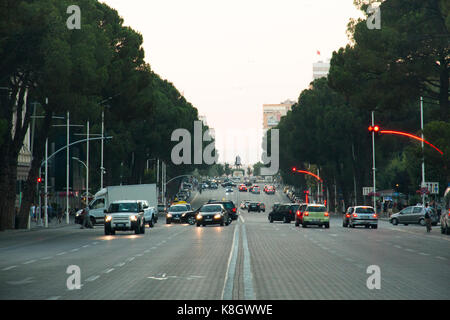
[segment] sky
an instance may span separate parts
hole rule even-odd
[[[350,18],[363,17],[362,13],[353,5],[353,0],[101,0],[115,9],[124,20],[124,25],[129,26],[143,35],[146,60],[157,74],[171,82],[198,110],[200,115],[205,116],[209,126],[215,129],[216,144],[219,154],[219,162],[233,163],[236,156],[240,156],[244,165],[256,163],[261,160],[263,104],[277,104],[288,99],[297,101],[301,91],[307,88],[313,79],[312,64],[317,61],[330,59],[333,52],[349,43],[346,31]]]

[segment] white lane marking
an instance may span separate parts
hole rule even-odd
[[[29,264],[36,262],[38,260],[36,260],[32,259],[34,260],[29,260],[29,261],[22,263],[26,265]]]
[[[48,260],[53,258],[54,257],[51,256],[47,257],[41,258],[41,260]]]
[[[447,260],[445,257],[437,256],[436,257],[437,259],[446,260]]]
[[[238,223],[235,228],[234,234],[228,261],[227,268],[225,276],[224,285],[222,292],[222,300],[231,300],[232,298],[233,286],[236,269],[237,255],[239,247],[239,232],[240,226]]]
[[[114,268],[110,268],[112,269],[105,270],[104,273],[107,274],[115,270]]]
[[[70,250],[70,252],[74,252],[79,251],[79,248],[75,248],[75,249]]]
[[[47,300],[58,300],[62,297],[60,296],[53,296],[46,299]]]
[[[251,270],[251,259],[249,251],[245,225],[242,225],[243,246],[244,252],[244,264],[243,269],[244,291],[244,299],[247,300],[255,300],[255,294],[253,286],[253,276]]]
[[[86,248],[90,246],[91,245],[84,245],[83,248]]]
[[[7,271],[15,268],[18,266],[9,266],[11,267],[7,267],[3,269],[1,270],[3,271]]]
[[[121,267],[125,265],[125,262],[121,262],[123,263],[119,263],[114,266],[116,267]]]
[[[399,249],[402,249],[402,247],[398,245],[395,245],[393,246]]]
[[[140,257],[144,255],[143,254],[136,254],[136,257]]]
[[[62,252],[55,255],[60,256],[65,254],[68,252]]]
[[[431,254],[420,252],[419,255],[428,256]]]
[[[21,285],[28,284],[34,282],[33,278],[28,277],[28,278],[22,280],[16,281],[7,281],[8,284],[13,285]]]
[[[100,242],[94,242],[91,244],[95,245],[99,243]]]
[[[131,262],[132,261],[136,258],[134,257],[130,257],[132,258],[128,258],[127,261]]]
[[[242,222],[242,223],[246,223],[245,222],[244,218],[240,215],[239,217]]]
[[[143,252],[148,253],[150,252],[150,249],[148,249]]]
[[[90,282],[97,280],[100,276],[98,275],[94,276],[92,276],[86,279],[85,281]]]

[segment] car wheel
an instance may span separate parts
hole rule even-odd
[[[329,227],[329,223],[327,223],[326,225],[325,223],[325,228],[328,229]]]
[[[154,227],[153,216],[151,220],[150,218],[150,221],[148,223],[150,228],[153,228]]]
[[[269,220],[271,224],[272,222],[273,224],[273,220],[274,222],[272,215]]]
[[[408,224],[403,224],[406,226],[408,226]]]
[[[194,225],[195,223],[195,217],[194,216],[190,216],[188,219],[188,224],[190,225]]]
[[[373,225],[372,228],[373,229],[377,229],[378,226],[377,225]]]
[[[197,223],[197,227],[200,227],[200,223]]]
[[[369,225],[365,225],[365,227],[366,229],[370,227]]]
[[[139,225],[135,227],[135,234],[140,234],[141,230],[139,229],[141,229]]]
[[[106,235],[110,235],[110,229],[105,227],[104,230],[104,234]]]
[[[223,220],[220,224],[220,226],[222,226],[223,228],[224,224],[224,223]]]
[[[425,221],[422,217],[419,221],[419,223],[421,226],[425,226]]]
[[[115,229],[111,229],[110,232],[111,235],[115,235],[116,234],[116,230]]]
[[[440,231],[441,229],[441,234],[444,234],[445,232],[445,230],[443,226],[441,224]]]
[[[170,220],[166,220],[166,224],[171,224],[171,221]]]
[[[91,222],[92,226],[95,226],[96,222],[96,219],[94,217],[90,217]]]
[[[145,234],[145,228],[146,230],[145,225],[145,220],[143,224],[141,227],[141,234]]]
[[[207,225],[203,223],[202,226],[205,227]]]
[[[393,220],[392,218],[392,224],[394,225],[398,225],[398,219],[394,218]]]
[[[295,226],[298,227],[299,227],[299,223],[297,219],[295,222]]]

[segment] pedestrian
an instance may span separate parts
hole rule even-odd
[[[387,210],[387,201],[384,201],[383,204],[383,214],[386,214]]]
[[[432,229],[431,228],[431,209],[428,204],[427,202],[425,205],[425,216],[424,214],[426,226],[428,234]]]
[[[92,221],[91,221],[89,213],[87,207],[85,210],[84,208],[82,215],[83,213],[83,221],[81,226],[80,229],[84,229],[84,227],[89,228],[93,228]]]
[[[36,208],[34,204],[35,203],[32,203],[30,209],[30,215],[32,220],[35,221],[36,217]]]
[[[390,218],[393,212],[393,205],[392,201],[389,201],[388,206],[388,214]]]

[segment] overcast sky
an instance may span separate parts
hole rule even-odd
[[[262,115],[262,105],[279,103],[287,99],[297,100],[301,91],[307,88],[312,79],[312,64],[320,60],[330,59],[333,51],[347,44],[346,28],[350,18],[355,18],[363,16],[353,5],[353,0],[103,0],[110,6],[116,9],[126,24],[143,35],[146,60],[155,72],[172,83],[207,119],[208,125],[215,129],[220,162],[233,162],[236,155],[240,155],[243,163],[256,163],[261,155]]]

